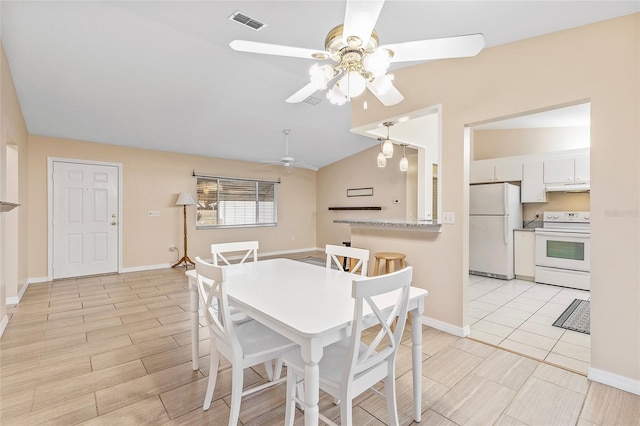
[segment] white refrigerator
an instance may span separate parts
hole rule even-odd
[[[514,279],[514,229],[522,227],[522,205],[520,201],[520,190],[518,186],[506,183],[497,183],[493,184],[470,185],[469,254],[469,273],[508,280]]]

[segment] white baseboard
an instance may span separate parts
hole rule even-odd
[[[45,276],[43,277],[41,277],[29,278],[28,281],[29,284],[34,284],[47,282],[52,280],[49,277]]]
[[[461,327],[432,318],[424,316],[423,315],[422,320],[423,324],[428,326],[445,332],[459,337],[467,337],[470,333],[470,327],[468,326]]]
[[[126,268],[122,268],[119,272],[120,273],[125,273],[138,272],[151,270],[164,269],[169,268],[173,265],[170,263],[162,263],[164,264],[149,265],[139,266]]]
[[[6,301],[6,305],[16,305],[19,303],[28,287],[30,282],[31,281],[27,279],[21,289],[17,296],[11,297],[7,297]]]
[[[593,381],[604,384],[618,389],[638,395],[640,395],[640,381],[601,370],[593,368],[589,368],[587,378]]]
[[[7,315],[5,315],[0,322],[0,338],[1,338],[5,330],[9,320]]]
[[[303,252],[314,251],[320,251],[324,252],[325,248],[312,247],[310,248],[303,248],[287,250],[282,251],[264,252],[260,252],[258,253],[258,257],[264,257],[281,255],[290,254]]]

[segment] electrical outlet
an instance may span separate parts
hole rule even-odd
[[[443,212],[443,223],[448,224],[454,224],[455,222],[455,216],[454,212]]]
[[[535,213],[535,217],[538,218],[540,217],[540,212],[536,211]]]
[[[170,244],[169,247],[169,251],[175,251],[176,249],[175,244]]]

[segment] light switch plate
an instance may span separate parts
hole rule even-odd
[[[448,224],[454,224],[455,222],[455,216],[454,212],[443,212],[443,223]]]

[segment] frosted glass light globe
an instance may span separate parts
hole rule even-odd
[[[356,97],[360,95],[364,92],[365,88],[365,79],[359,72],[355,71],[349,71],[346,75],[342,77],[338,83],[341,91],[346,94],[349,98]]]

